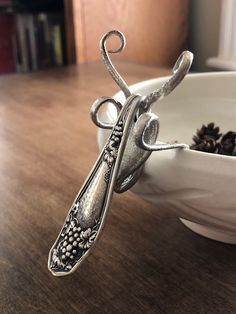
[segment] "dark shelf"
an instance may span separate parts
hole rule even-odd
[[[33,0],[35,1],[29,0],[22,0],[2,1],[0,0],[0,13],[37,13],[44,12],[48,13],[64,11],[64,1],[62,0]]]
[[[66,33],[64,0],[0,0],[0,55],[2,59],[0,63],[0,73],[19,72],[27,72],[39,70],[55,66],[59,66],[68,64],[67,51],[67,42]]]

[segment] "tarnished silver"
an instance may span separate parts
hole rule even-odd
[[[100,52],[102,56],[104,62],[110,74],[117,84],[120,87],[126,98],[130,96],[132,94],[131,93],[128,86],[124,80],[117,71],[113,65],[109,57],[108,53],[112,53],[115,54],[121,52],[122,52],[125,47],[126,43],[126,40],[124,36],[120,31],[116,30],[112,30],[108,32],[102,37],[102,38],[100,42]],[[107,50],[106,45],[108,38],[112,36],[116,36],[120,39],[120,43],[121,43],[119,48],[115,50]]]
[[[132,95],[127,85],[113,65],[108,55],[109,52],[114,53],[122,51],[125,45],[125,39],[123,34],[116,29],[104,35],[100,43],[100,49],[106,66],[113,79],[119,85],[125,96],[126,100],[123,106],[116,100],[111,97],[103,97],[95,101],[91,109],[91,117],[94,123],[99,127],[112,130],[107,142],[85,182],[75,199],[60,233],[49,254],[48,265],[49,270],[56,276],[68,275],[74,271],[87,256],[98,239],[100,235],[105,222],[105,219],[112,197],[114,191],[121,193],[130,188],[138,179],[142,171],[142,167],[152,151],[177,148],[187,148],[188,146],[184,144],[162,144],[156,143],[159,127],[159,120],[157,116],[150,112],[151,106],[154,102],[168,95],[182,80],[189,70],[193,57],[191,53],[187,51],[183,52],[175,64],[173,71],[174,73],[161,88],[147,96]],[[101,121],[98,116],[99,109],[106,103],[111,103],[116,107],[117,113],[117,120],[114,125]],[[118,36],[121,42],[121,46],[116,51],[107,51],[106,42],[111,35]]]

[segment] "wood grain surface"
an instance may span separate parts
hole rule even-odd
[[[73,0],[74,23],[75,29],[75,43],[76,47],[77,63],[81,63],[100,60],[98,44],[103,34],[112,29],[118,29],[124,33],[127,39],[127,46],[124,52],[117,57],[120,58],[125,58],[131,61],[146,64],[154,64],[164,66],[171,66],[186,45],[186,41],[188,30],[188,0],[118,0]],[[115,47],[119,47],[119,44],[113,42]]]
[[[111,95],[116,92],[117,88],[105,70],[101,62],[74,67],[70,67],[32,74],[4,76],[0,78],[0,269],[0,313],[171,313],[200,313],[217,314],[236,313],[236,247],[209,240],[195,234],[182,225],[174,215],[143,200],[130,192],[119,195],[115,194],[103,235],[89,257],[73,275],[66,277],[53,277],[47,269],[47,261],[48,253],[63,223],[70,205],[96,159],[98,152],[96,141],[96,128],[90,120],[89,111],[94,100],[103,95]],[[119,69],[130,83],[166,74],[166,71],[151,67],[119,62]]]

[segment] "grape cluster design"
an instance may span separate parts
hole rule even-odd
[[[52,252],[52,257],[51,268],[57,267],[60,269],[71,270],[74,263],[78,257],[78,255],[83,255],[85,251],[91,247],[95,240],[97,235],[99,225],[99,221],[95,221],[93,228],[82,229],[78,224],[77,220],[73,218],[73,215],[69,215],[66,220],[65,225],[61,234],[62,239],[60,241],[58,245],[58,250],[54,249]],[[74,210],[78,209],[79,203],[77,203],[74,205]]]
[[[81,227],[78,227],[74,226],[74,227],[69,230],[71,231],[68,231],[64,238],[64,240],[62,243],[62,250],[61,248],[62,254],[61,258],[63,262],[64,261],[68,259],[72,260],[74,259],[76,254],[77,254],[78,244],[80,240],[80,235]]]
[[[105,150],[104,159],[108,164],[108,165],[112,165],[117,155],[117,149],[121,140],[123,133],[123,122],[121,121],[117,122],[119,123],[115,127],[110,140]]]
[[[118,125],[115,126],[111,139],[113,141],[116,143],[119,143],[121,138],[123,134],[123,123],[124,122],[120,121],[119,120]]]
[[[71,263],[75,259],[80,250],[82,254],[83,252],[90,248],[94,241],[97,235],[97,224],[92,228],[88,228],[84,230],[79,226],[76,226],[74,221],[72,221],[69,228],[67,229],[63,235],[63,239],[62,239],[60,244],[61,258],[62,265],[66,266],[67,270],[72,268]]]

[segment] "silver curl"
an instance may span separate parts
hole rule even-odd
[[[179,57],[176,62],[172,70],[174,74],[156,91],[153,92],[147,96],[145,102],[146,108],[150,107],[152,103],[163,98],[172,92],[180,83],[184,78],[188,72],[192,63],[193,59],[193,54],[189,51],[184,51]]]
[[[112,30],[108,32],[102,37],[102,38],[100,42],[100,51],[104,62],[110,74],[113,79],[121,89],[127,99],[131,94],[131,93],[128,86],[124,80],[115,68],[109,56],[109,52],[114,54],[119,53],[125,48],[126,43],[125,36],[120,31],[116,30]],[[107,40],[112,36],[117,36],[120,40],[120,46],[118,49],[114,50],[107,50],[106,46]]]
[[[122,106],[118,101],[111,97],[101,97],[94,102],[91,108],[90,114],[92,120],[97,127],[105,129],[111,129],[114,127],[114,123],[109,123],[103,122],[99,119],[98,114],[99,111],[102,106],[107,103],[111,103],[115,106],[117,113],[117,117],[122,107]]]
[[[187,149],[190,147],[186,144],[178,143],[169,144],[161,143],[155,143],[154,140],[156,140],[158,136],[159,130],[159,117],[152,113],[148,112],[141,114],[136,123],[138,126],[137,130],[138,130],[135,135],[135,141],[137,145],[138,146],[143,149],[147,151],[157,151],[173,149],[179,148],[183,148]],[[145,135],[150,134],[147,136]]]

